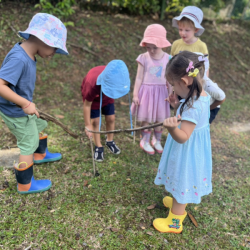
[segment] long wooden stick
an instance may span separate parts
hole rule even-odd
[[[99,134],[104,134],[117,133],[126,132],[130,133],[130,132],[143,130],[156,127],[164,125],[163,124],[163,122],[159,123],[154,123],[156,124],[141,127],[132,129],[120,129],[116,130],[104,131],[95,131],[89,130],[89,129],[85,127],[85,129],[89,132]],[[177,121],[181,121],[180,117]]]
[[[90,138],[91,149],[92,153],[93,167],[93,175],[95,178],[96,171],[94,158],[94,154],[93,145],[92,138]]]
[[[61,127],[61,128],[69,134],[74,138],[76,139],[80,136],[76,134],[66,127],[67,126],[63,124],[58,120],[52,116],[38,109],[37,110],[39,114],[41,119],[48,121],[50,121]]]

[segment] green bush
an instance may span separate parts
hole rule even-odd
[[[50,0],[40,0],[40,3],[35,5],[35,8],[39,8],[43,11],[47,13],[52,14],[61,19],[64,21],[66,20],[75,12],[73,8],[72,8],[76,3],[76,1],[74,0],[65,0],[59,1],[55,4],[53,5]],[[74,26],[74,23],[69,21],[63,23],[67,26]]]

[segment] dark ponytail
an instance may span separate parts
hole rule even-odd
[[[193,72],[196,69],[200,70],[196,77],[195,75],[193,78],[193,83],[189,86],[188,86],[190,90],[185,101],[181,106],[180,111],[180,115],[182,115],[182,113],[185,107],[190,108],[192,107],[194,99],[194,92],[196,96],[195,98],[197,99],[199,98],[202,91],[202,79],[204,75],[204,62],[198,60],[198,55],[194,53],[186,51],[182,51],[171,59],[167,65],[166,72],[166,77],[169,82],[180,82],[181,78],[188,74],[189,72]],[[194,62],[193,63],[194,68],[187,72],[186,71],[189,65],[190,61]]]

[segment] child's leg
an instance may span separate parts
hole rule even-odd
[[[151,146],[149,142],[150,142],[151,130],[147,129],[141,131],[141,136],[140,147],[147,153],[151,155],[153,155],[155,152],[153,148]],[[142,126],[147,126],[148,124],[148,122],[143,121],[142,124]]]
[[[33,154],[27,155],[21,155],[20,153],[19,159],[19,163],[24,162],[24,163],[20,164],[19,167],[21,169],[28,167],[27,166],[25,163],[27,163],[29,165],[33,163]]]
[[[181,204],[177,202],[175,198],[173,198],[173,206],[171,210],[173,214],[178,215],[183,215],[185,212],[186,204]]]
[[[95,131],[99,131],[99,117],[91,119],[92,130]],[[93,133],[93,137],[94,141],[96,147],[102,147],[100,136],[100,134],[97,134]]]
[[[60,160],[62,157],[63,156],[59,153],[53,153],[49,152],[47,145],[48,135],[42,133],[42,132],[47,126],[47,121],[43,120],[39,118],[39,119],[36,120],[36,124],[38,132],[39,132],[39,145],[35,152],[34,153],[34,162],[35,164],[39,164],[49,162],[54,162]]]
[[[48,190],[52,185],[50,180],[35,180],[33,176],[33,154],[39,144],[39,133],[37,129],[36,122],[37,117],[35,115],[16,118],[9,117],[0,112],[1,117],[3,118],[6,124],[10,130],[15,136],[17,140],[17,145],[20,149],[20,153],[19,162],[21,163],[14,165],[16,178],[17,182],[17,189],[18,193],[23,194],[42,192]]]
[[[161,144],[162,129],[161,126],[156,127],[154,128],[154,132],[153,137],[151,143],[154,148],[155,148],[156,152],[161,153],[163,152],[163,148]],[[158,123],[157,121],[156,123]]]
[[[106,129],[107,131],[114,130],[115,128],[115,115],[106,115],[105,117],[106,125]],[[107,141],[113,141],[114,134],[113,133],[111,134],[107,134]]]
[[[106,115],[105,116],[106,129],[107,131],[114,130],[115,128],[115,110],[114,103],[110,103],[103,107],[102,108],[102,114]],[[121,151],[118,146],[117,146],[113,140],[114,136],[113,132],[112,134],[107,134],[106,142],[105,143],[111,153],[116,154],[120,154],[121,152]]]

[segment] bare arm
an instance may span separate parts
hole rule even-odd
[[[139,105],[139,101],[138,96],[139,90],[141,86],[143,80],[144,72],[144,67],[139,63],[138,62],[138,66],[137,73],[135,83],[133,94],[133,103],[134,101],[135,105]]]
[[[90,102],[86,100],[84,101],[83,110],[83,114],[85,123],[85,127],[86,127],[90,130],[92,129],[91,124],[91,120],[90,116],[91,112],[91,108],[92,102]],[[85,132],[86,134],[89,138],[92,137],[92,133],[88,132],[85,128]]]
[[[216,109],[215,108],[219,105],[220,105],[224,102],[226,98],[225,98],[221,101],[215,100],[212,104],[211,106],[210,104],[210,110]]]
[[[181,125],[180,129],[179,130],[178,126],[180,123],[180,122],[177,121],[177,117],[170,117],[172,118],[165,119],[163,125],[163,126],[167,128],[169,132],[175,141],[181,144],[185,143],[190,137],[192,133],[195,128],[196,124],[193,123],[185,120],[181,122]],[[179,114],[178,118],[181,118]]]
[[[11,90],[8,86],[9,83],[2,79],[0,79],[0,96],[7,100],[16,104],[21,107],[26,114],[33,115],[33,114],[37,115],[38,118],[39,116],[39,114],[36,109],[35,104],[20,96]]]

